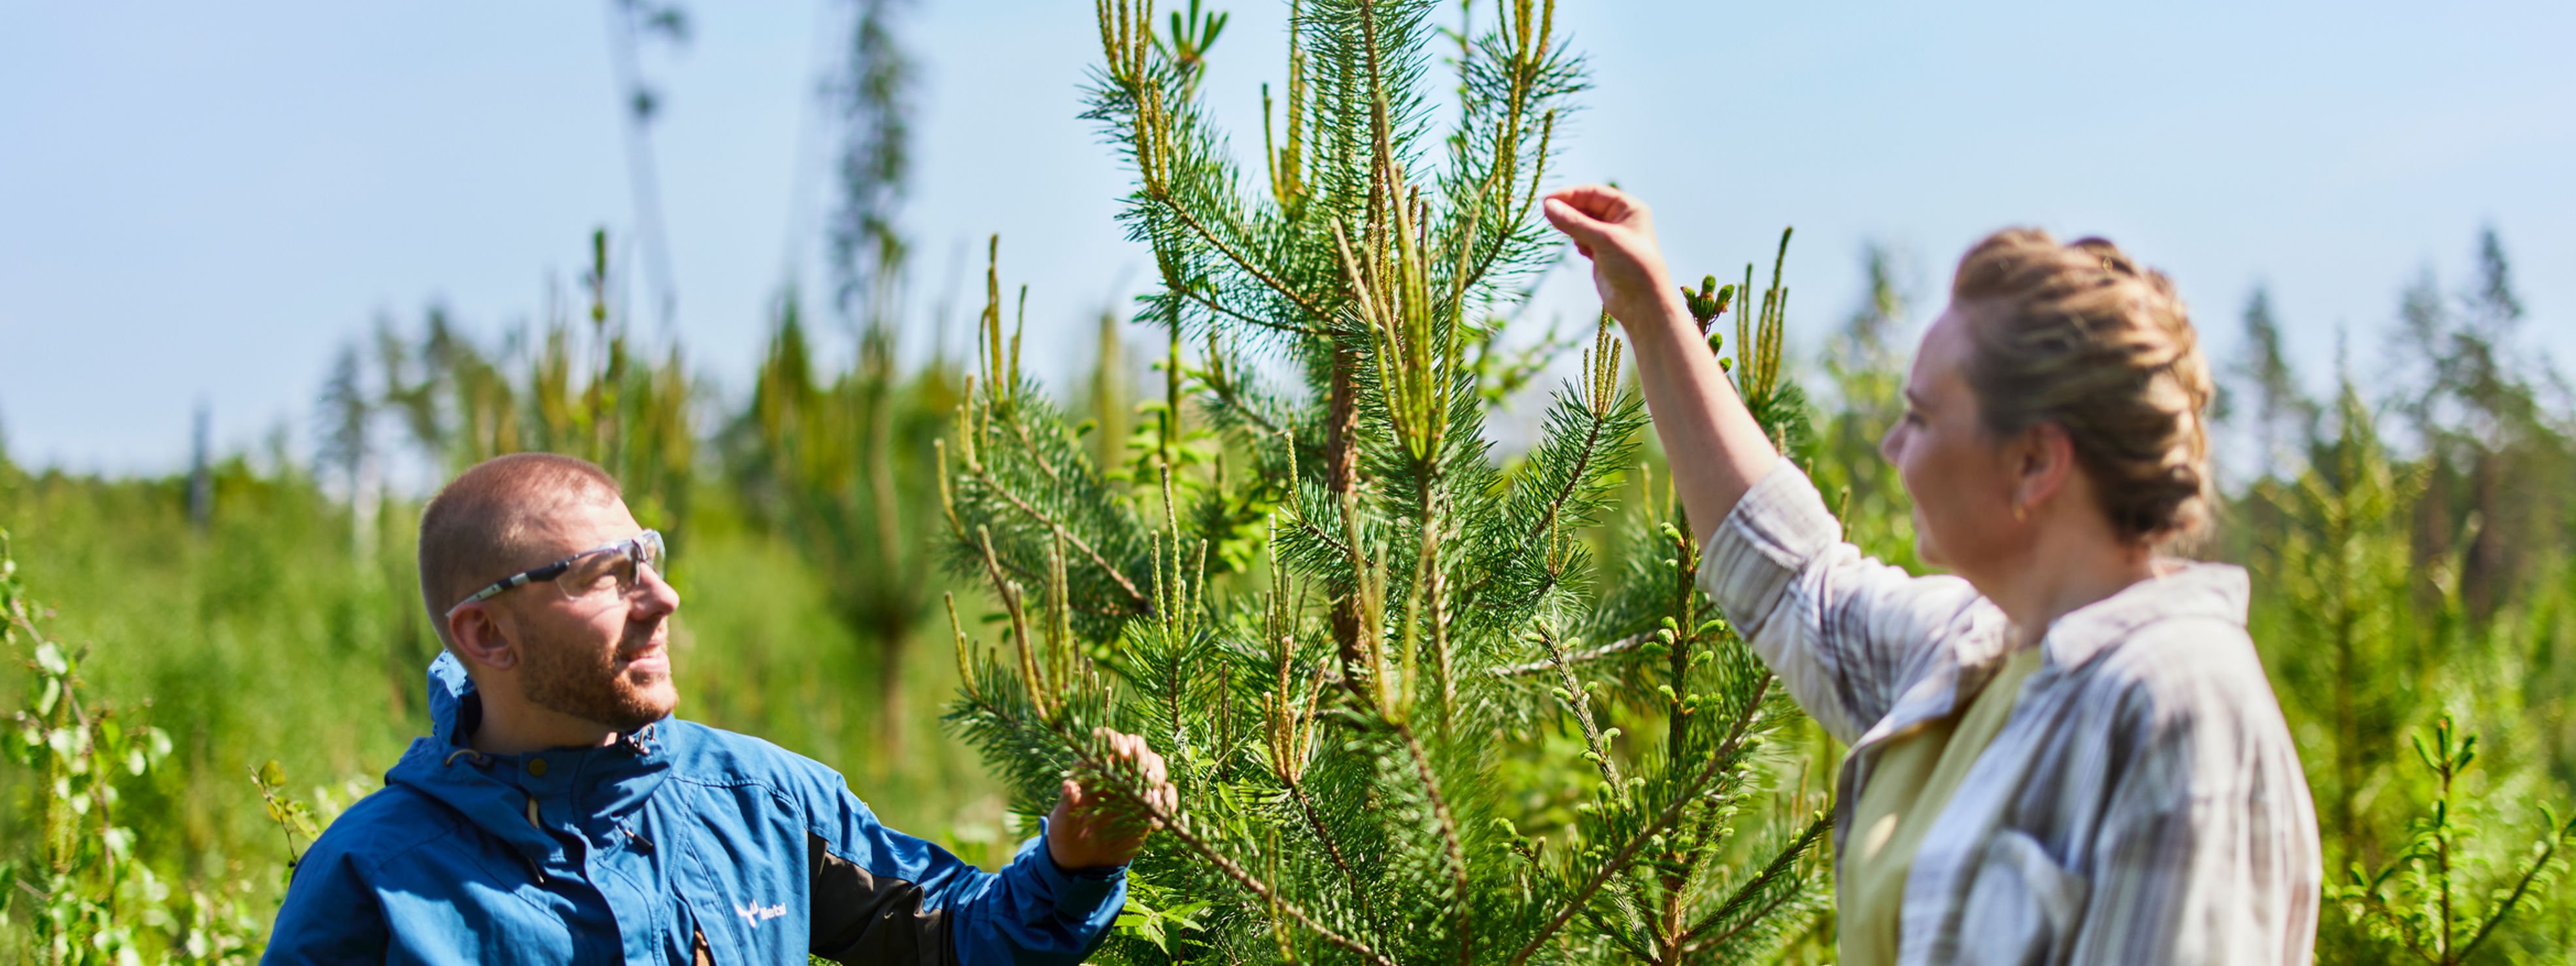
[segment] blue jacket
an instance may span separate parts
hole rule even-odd
[[[377,791],[336,819],[298,864],[265,955],[269,963],[803,963],[807,952],[845,962],[924,964],[1077,963],[1095,945],[1124,903],[1124,870],[1072,874],[1055,866],[1038,836],[1000,873],[983,873],[940,847],[884,827],[833,770],[764,741],[671,718],[622,737],[614,746],[498,756],[475,753],[463,742],[480,720],[481,704],[461,666],[444,653],[428,669],[433,736],[416,739]]]

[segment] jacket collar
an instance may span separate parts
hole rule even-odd
[[[518,755],[491,755],[473,750],[467,742],[481,718],[481,699],[462,665],[451,655],[441,652],[427,669],[427,697],[432,720],[431,736],[416,739],[386,776],[387,784],[407,787],[449,807],[475,826],[509,844],[537,868],[563,859],[563,844],[540,828],[589,827],[599,820],[618,821],[641,807],[667,776],[672,755],[665,746],[668,729],[650,724],[603,747],[550,749]],[[539,819],[529,817],[532,803]]]

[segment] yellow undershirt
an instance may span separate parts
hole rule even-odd
[[[1892,966],[1898,959],[1902,899],[1910,867],[1923,838],[1973,764],[2008,719],[2025,678],[2039,666],[2042,650],[2033,646],[2012,654],[1963,712],[1922,724],[1915,732],[1892,740],[1882,751],[1856,807],[1837,881],[1840,962],[1845,966]]]

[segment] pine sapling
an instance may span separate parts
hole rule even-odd
[[[1797,713],[1730,624],[1692,585],[1702,552],[1669,496],[1622,510],[1614,504],[1638,455],[1645,416],[1606,318],[1522,457],[1499,459],[1485,433],[1497,363],[1490,341],[1558,250],[1533,211],[1582,70],[1556,38],[1552,2],[1513,0],[1459,39],[1454,126],[1435,132],[1423,89],[1438,38],[1425,0],[1299,0],[1292,4],[1285,97],[1268,99],[1260,185],[1248,186],[1201,102],[1200,83],[1219,21],[1192,9],[1162,37],[1150,2],[1099,0],[1102,53],[1089,115],[1138,174],[1122,220],[1154,254],[1157,283],[1136,320],[1165,329],[1164,394],[1138,471],[1112,466],[1020,367],[1021,325],[1008,325],[996,249],[979,336],[981,362],[939,455],[951,565],[989,585],[998,612],[976,624],[950,600],[962,688],[950,719],[1009,780],[1016,813],[1044,814],[1066,775],[1088,777],[1159,831],[1129,872],[1138,903],[1099,959],[1136,964],[1189,960],[1397,963],[1717,962],[1761,957],[1823,904],[1818,801],[1783,784],[1779,732]],[[1776,264],[1757,311],[1740,310],[1729,372],[1773,439],[1794,447],[1806,434],[1802,397],[1781,366],[1787,295]],[[1143,734],[1167,755],[1179,808],[1154,805],[1099,743],[1101,727]],[[1751,267],[1729,297],[1754,306]],[[1725,310],[1708,291],[1703,328]]]

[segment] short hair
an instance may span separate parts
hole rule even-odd
[[[2204,412],[2214,394],[2213,383],[2188,313],[2166,274],[2138,265],[2110,241],[2096,237],[2061,245],[2044,230],[2017,228],[1996,232],[1970,248],[1953,276],[1952,301],[1962,307],[1973,347],[1964,371],[1989,431],[2008,435],[2045,422],[2064,428],[2117,535],[2129,543],[2154,545],[2196,537],[2209,523],[2212,487]]]
[[[549,552],[532,544],[534,524],[563,506],[581,501],[617,500],[621,492],[614,479],[597,465],[577,458],[549,453],[516,453],[493,458],[469,468],[439,490],[422,511],[418,549],[418,566],[423,601],[442,644],[449,644],[444,613],[472,592],[517,570],[552,562],[531,559]]]

